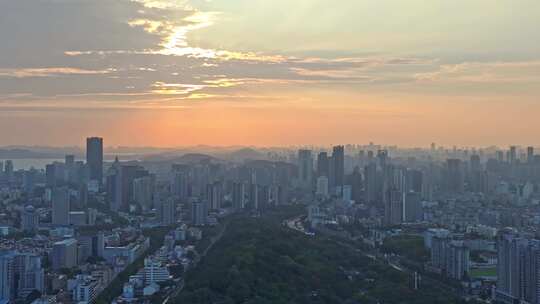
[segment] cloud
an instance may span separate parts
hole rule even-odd
[[[204,85],[186,84],[157,82],[152,85],[152,93],[163,95],[185,95],[189,94],[193,92],[199,91],[204,88]]]
[[[424,55],[364,52],[352,49],[348,51],[319,50],[290,52],[252,50],[242,47],[218,47],[200,38],[199,34],[226,24],[233,16],[204,1],[166,0],[46,0],[40,1],[28,0],[0,1],[0,36],[13,43],[0,43],[0,100],[28,102],[37,100],[71,102],[97,101],[96,106],[107,102],[119,104],[137,102],[166,103],[172,100],[197,99],[224,99],[237,98],[257,102],[263,95],[291,95],[288,99],[297,99],[299,95],[319,94],[323,90],[330,96],[338,86],[340,92],[364,93],[393,91],[398,84],[400,90],[419,91],[433,90],[450,91],[455,83],[512,83],[518,85],[538,80],[538,62],[476,62],[464,59],[449,60],[433,55]],[[276,40],[275,49],[280,49],[281,42]],[[478,91],[489,89],[478,85]],[[250,31],[250,23],[244,26]]]
[[[49,68],[32,68],[10,69],[0,69],[0,77],[12,77],[16,78],[39,77],[54,77],[70,75],[100,75],[112,73],[116,69],[96,70],[88,70],[76,68],[66,67],[51,67]]]
[[[536,82],[540,81],[540,61],[516,61],[502,62],[467,62],[456,64],[449,64],[441,65],[436,71],[415,74],[415,80],[422,82],[453,82],[476,83],[521,83]]]

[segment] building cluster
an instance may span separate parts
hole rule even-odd
[[[504,229],[498,237],[498,254],[497,283],[494,298],[502,303],[508,304],[521,303],[526,303],[535,304],[540,303],[540,240],[536,239],[532,236],[525,234],[520,234],[516,231],[511,229]]]
[[[369,230],[364,239],[377,247],[397,230],[425,237],[430,259],[427,268],[451,280],[468,281],[478,279],[479,270],[498,268],[497,275],[482,275],[480,279],[494,284],[497,298],[534,302],[535,278],[527,269],[533,263],[540,222],[540,158],[532,148],[510,147],[506,152],[497,148],[477,149],[447,149],[433,145],[430,149],[405,149],[391,146],[357,145],[266,150],[266,154],[246,149],[224,158],[200,154],[188,154],[177,158],[157,161],[145,160],[122,161],[105,157],[103,138],[87,138],[85,161],[77,160],[76,154],[71,154],[40,169],[16,169],[12,160],[0,161],[0,222],[2,274],[0,296],[2,301],[19,300],[38,293],[43,296],[35,301],[45,301],[52,294],[61,302],[92,302],[122,270],[144,256],[144,266],[125,283],[123,295],[117,300],[128,302],[161,292],[163,281],[175,276],[170,267],[180,266],[184,268],[195,262],[185,241],[195,243],[202,238],[202,226],[219,224],[220,219],[234,212],[248,213],[255,216],[282,205],[301,203],[307,205],[307,230],[297,221],[289,224],[309,234],[324,231],[338,233],[358,227]],[[150,240],[143,235],[143,230],[160,228],[173,230],[165,239],[164,247],[149,256]],[[520,231],[520,236],[499,237],[507,226]],[[501,252],[507,243],[512,244],[507,255]],[[514,276],[521,278],[518,284]]]
[[[431,257],[430,263],[431,269],[449,278],[456,280],[462,280],[470,275],[470,251],[466,241],[457,239],[446,229],[429,229],[425,232],[424,239],[424,243],[427,249],[429,249]]]
[[[193,227],[189,228],[184,224],[169,232],[166,236],[162,247],[155,253],[149,256],[144,259],[144,266],[138,270],[136,274],[130,276],[128,281],[124,283],[122,294],[114,300],[117,303],[142,303],[146,299],[159,293],[167,295],[167,291],[162,290],[165,282],[183,282],[182,274],[195,264],[195,256],[198,254],[193,245],[186,245],[186,240],[200,240],[201,232],[199,229]],[[174,290],[168,290],[169,294]]]
[[[429,253],[429,261],[423,266],[425,270],[437,273],[446,279],[464,282],[472,296],[489,295],[504,303],[538,303],[534,295],[540,294],[540,280],[536,280],[535,270],[536,239],[540,239],[540,232],[537,227],[540,223],[540,158],[532,147],[523,148],[512,146],[506,152],[496,148],[476,150],[432,148],[428,150],[371,146],[346,146],[343,185],[331,184],[326,164],[333,164],[326,151],[319,152],[317,160],[313,160],[314,151],[302,149],[297,155],[299,186],[309,190],[314,195],[309,201],[306,220],[313,232],[347,234],[343,228],[347,227],[347,231],[356,226],[368,229],[370,233],[362,235],[365,242],[375,247],[382,246],[386,238],[397,237],[402,234],[424,237],[426,249]],[[505,233],[506,226],[520,231],[519,235]],[[311,177],[312,183],[307,182]]]

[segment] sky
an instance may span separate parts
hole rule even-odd
[[[239,145],[254,146],[320,145],[373,142],[406,146],[427,146],[433,142],[442,145],[475,146],[500,145],[540,145],[540,38],[540,0],[339,0],[0,0],[0,145],[83,145],[86,136],[104,136],[106,145],[172,147],[204,144],[219,146]]]

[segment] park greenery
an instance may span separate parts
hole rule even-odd
[[[275,303],[279,304],[322,303],[360,303],[364,304],[387,303],[419,304],[426,303],[435,304],[460,303],[458,297],[450,291],[426,285],[418,290],[411,289],[410,275],[396,270],[381,262],[375,261],[365,256],[352,246],[345,246],[340,242],[325,237],[310,237],[296,231],[288,230],[281,221],[292,213],[274,214],[269,216],[255,217],[243,216],[232,219],[225,234],[196,268],[188,272],[184,289],[173,303],[221,303],[226,304]]]

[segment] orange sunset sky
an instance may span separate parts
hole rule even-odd
[[[0,1],[0,145],[83,145],[85,136],[97,135],[105,137],[106,145],[173,147],[203,144],[220,146],[237,145],[263,146],[312,145],[373,142],[406,146],[428,146],[432,141],[442,145],[476,146],[520,144],[540,145],[540,39],[535,39],[540,29],[540,1],[445,0],[345,0],[341,1],[311,0],[93,0]]]

